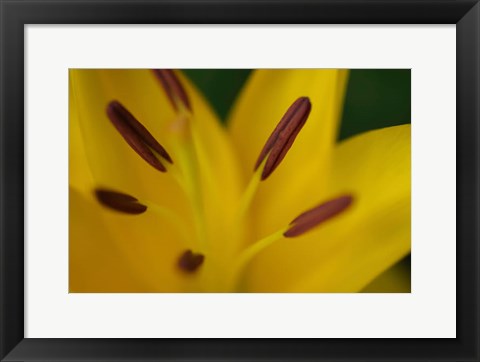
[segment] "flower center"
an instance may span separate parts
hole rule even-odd
[[[270,235],[259,240],[230,256],[234,260],[225,262],[209,244],[207,235],[199,167],[197,155],[199,151],[192,132],[193,112],[187,93],[173,70],[156,70],[152,72],[158,80],[177,113],[177,118],[172,125],[172,137],[177,137],[174,148],[175,164],[167,151],[154,137],[119,101],[113,100],[107,106],[106,113],[114,127],[132,149],[145,161],[157,170],[172,175],[188,197],[195,226],[195,237],[187,234],[184,220],[170,210],[147,200],[141,200],[120,191],[97,188],[94,192],[99,203],[110,209],[127,214],[135,215],[147,212],[152,212],[169,221],[176,227],[186,246],[175,262],[179,270],[187,274],[197,275],[206,263],[221,265],[226,280],[223,287],[228,290],[237,289],[243,272],[248,264],[253,258],[278,240],[300,236],[346,210],[353,201],[353,195],[345,194],[322,203],[318,206],[301,214],[284,227]],[[288,109],[266,142],[260,153],[254,168],[254,172],[240,200],[236,214],[230,227],[232,239],[241,234],[244,219],[250,207],[260,183],[267,180],[285,157],[308,118],[311,108],[310,100],[306,97],[299,97]]]

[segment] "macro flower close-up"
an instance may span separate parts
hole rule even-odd
[[[362,131],[340,140],[339,136],[351,71],[344,69],[254,69],[242,85],[224,122],[203,92],[184,71],[164,69],[71,69],[69,75],[69,291],[75,293],[235,292],[324,293],[385,292],[405,292],[397,266],[410,254],[411,199],[410,124],[401,124]]]

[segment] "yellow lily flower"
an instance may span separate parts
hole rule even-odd
[[[227,129],[223,128],[204,98],[181,72],[168,70],[70,70],[70,211],[69,292],[358,292],[410,252],[410,125],[403,125],[371,131],[337,143],[336,139],[348,74],[348,70],[258,70],[250,77],[233,109]]]

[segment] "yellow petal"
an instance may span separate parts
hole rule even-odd
[[[344,141],[337,146],[333,155],[331,176],[329,182],[328,192],[332,197],[351,192],[355,198],[353,207],[301,237],[283,240],[262,252],[252,264],[246,280],[246,287],[252,291],[332,292],[357,292],[385,270],[409,253],[410,245],[410,125],[404,125],[369,132]],[[310,204],[304,207],[308,209],[322,200],[315,200],[314,179],[309,190],[311,197]]]
[[[156,85],[154,76],[147,70],[82,70],[70,70],[70,76],[73,90],[72,94],[75,117],[70,120],[72,124],[78,119],[80,129],[88,162],[93,178],[98,186],[106,187],[133,195],[141,199],[148,199],[184,214],[187,207],[182,191],[169,173],[161,173],[148,164],[135,153],[112,125],[106,114],[106,107],[110,101],[117,100],[121,102],[154,136],[162,144],[168,135],[162,129],[173,116],[171,107],[161,89]]]
[[[86,194],[90,193],[95,186],[87,158],[85,149],[85,145],[79,123],[77,106],[74,101],[72,85],[71,79],[69,82],[69,159],[69,181],[70,185]]]
[[[363,289],[360,291],[363,293],[411,293],[411,279],[410,266],[405,264],[404,262],[399,262],[380,275],[376,278]]]
[[[229,124],[230,132],[242,163],[245,179],[251,177],[256,160],[267,139],[290,105],[300,96],[307,96],[311,100],[312,108],[309,118],[283,161],[268,179],[262,182],[257,193],[252,207],[256,239],[267,235],[282,226],[288,219],[291,212],[301,212],[300,205],[298,205],[298,194],[304,187],[304,181],[314,175],[325,175],[332,149],[337,133],[348,71],[344,70],[321,70],[297,69],[295,70],[263,70],[255,71],[247,83],[232,113]],[[322,177],[317,179],[319,188],[327,180]]]
[[[240,196],[242,184],[240,174],[239,163],[228,135],[210,106],[191,82],[180,73],[177,74],[190,97],[192,105],[192,113],[191,126],[194,145],[193,146],[200,176],[202,199],[209,246],[215,245],[217,249],[223,249],[229,236],[229,232],[237,203]]]
[[[186,246],[177,240],[167,237],[174,233],[172,226],[158,218],[156,214],[149,210],[140,215],[128,215],[107,209],[90,197],[70,187],[69,200],[69,292],[180,292],[195,289],[197,280],[183,274],[176,266],[177,261]],[[157,233],[151,232],[156,228]]]
[[[76,163],[71,167],[70,184],[83,193],[85,198],[92,198],[93,187],[102,187],[129,194],[143,201],[149,201],[173,211],[187,224],[186,231],[190,233],[189,248],[199,248],[195,243],[194,222],[195,214],[192,210],[192,201],[185,189],[173,176],[173,172],[161,173],[148,164],[132,150],[112,125],[106,114],[106,105],[113,100],[118,100],[137,118],[168,151],[174,160],[173,168],[179,168],[179,141],[177,124],[179,119],[161,86],[150,70],[71,70],[71,138],[76,141],[71,144],[71,162]],[[232,205],[236,203],[239,193],[238,165],[225,131],[220,125],[211,109],[187,79],[178,74],[189,96],[193,111],[193,118],[189,120],[192,131],[193,160],[199,183],[198,193],[204,210],[202,224],[206,225],[208,243],[224,243],[227,233],[225,229],[229,226],[233,213]],[[145,251],[155,247],[160,240],[165,240],[169,243],[179,243],[178,234],[163,226],[164,219],[142,225],[146,232]],[[131,224],[132,229],[124,229],[125,233],[119,232],[118,223],[123,223],[123,219],[112,219],[112,224],[106,225],[108,231],[116,230],[115,239],[125,254],[129,250],[129,241],[138,234],[138,226]],[[163,259],[153,252],[143,258],[145,264],[141,269],[145,279],[148,275],[147,270],[155,272],[158,262]],[[81,170],[85,165],[90,170],[91,176],[89,180],[83,179]],[[83,154],[83,164],[77,163]],[[166,259],[167,265],[171,268],[170,259]],[[124,225],[130,225],[126,220]]]

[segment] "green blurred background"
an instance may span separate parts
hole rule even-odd
[[[345,105],[339,138],[343,139],[361,132],[373,129],[402,124],[410,123],[411,101],[411,78],[409,69],[357,69],[351,70],[346,94]],[[249,69],[242,69],[196,70],[184,70],[190,79],[194,82],[207,98],[221,119],[225,122],[229,111],[234,101],[251,72]]]
[[[341,140],[362,132],[374,129],[397,125],[411,123],[411,73],[409,69],[356,69],[350,71],[339,137]],[[184,72],[193,81],[206,97],[222,121],[226,122],[230,110],[243,85],[251,73],[251,69],[191,69]],[[399,290],[393,285],[400,286],[401,291],[410,291],[410,277],[411,273],[410,256],[408,256],[389,271],[374,281],[366,288],[365,292],[375,292],[380,290],[384,292]]]

